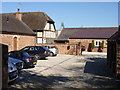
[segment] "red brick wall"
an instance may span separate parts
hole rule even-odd
[[[92,42],[92,40],[97,40],[97,39],[70,39],[69,41],[71,42],[69,44],[58,44],[56,43],[56,44],[36,44],[37,46],[42,46],[42,45],[55,45],[56,47],[58,47],[58,50],[59,50],[59,54],[69,54],[69,55],[75,55],[78,54],[80,51],[79,49],[76,49],[76,46],[78,44],[78,42],[82,42],[82,45],[84,45],[85,47],[88,48],[89,43],[91,43]],[[97,47],[92,50],[93,52],[97,52],[98,51],[98,47]],[[107,48],[102,49],[103,52],[107,52]],[[105,39],[101,39],[101,40],[104,40],[104,42],[106,44],[107,43]],[[70,49],[68,50],[67,47],[70,46]],[[103,45],[107,47],[106,45]],[[87,51],[87,48],[86,51]],[[99,40],[99,39],[98,39]]]
[[[69,39],[69,43],[71,44],[75,43],[73,44],[78,44],[76,43],[81,42],[82,45],[85,46],[86,50],[87,51],[89,43],[92,43],[92,40],[95,40],[93,41],[98,40],[104,41],[104,47],[106,48],[102,49],[104,51],[102,52],[107,52],[107,40],[105,39]],[[91,51],[96,52],[97,52],[98,48],[99,47],[96,47]]]
[[[59,54],[67,54],[72,55],[75,54],[73,55],[77,54],[75,52],[76,46],[71,44],[36,44],[36,46],[49,45],[54,45],[58,48]],[[70,46],[70,49],[68,51],[68,46]]]
[[[0,42],[1,43],[7,45],[8,45],[9,52],[10,51],[14,50],[14,44],[13,46],[14,41],[13,38],[16,37],[17,37],[17,50],[18,50],[26,46],[31,46],[35,45],[35,37],[33,36],[17,35],[4,34],[0,34],[1,41]]]

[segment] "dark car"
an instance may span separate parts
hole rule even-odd
[[[29,46],[25,47],[19,51],[24,51],[31,55],[32,57],[33,55],[36,60],[44,58],[50,55],[50,50],[43,48],[45,47],[37,46]]]
[[[23,61],[19,59],[11,58],[13,57],[8,57],[8,62],[14,64],[16,67],[19,73],[22,69],[23,67]]]
[[[35,67],[36,63],[37,65],[37,60],[35,60],[33,56],[30,56],[27,52],[21,51],[13,51],[9,52],[9,55],[10,57],[22,60],[24,65],[22,66],[25,68],[31,67]]]

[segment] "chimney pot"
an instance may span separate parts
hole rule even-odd
[[[20,9],[18,7],[18,12],[20,12]]]
[[[18,9],[18,12],[16,12],[16,18],[20,20],[22,20],[22,13],[20,13],[20,9],[18,7],[17,11]]]

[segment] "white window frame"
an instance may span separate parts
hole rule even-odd
[[[98,47],[99,46],[101,45],[99,44],[103,42],[100,40],[95,40],[95,41],[94,45]]]
[[[42,38],[36,38],[37,40],[37,44],[41,44],[42,42]]]

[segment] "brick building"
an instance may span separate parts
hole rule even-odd
[[[56,29],[54,23],[55,23],[46,13],[42,12],[20,12],[20,9],[18,9],[18,12],[14,13],[5,13],[3,14],[8,14],[15,17],[20,19],[21,20],[27,25],[37,34],[36,37],[36,44],[47,43],[54,43],[54,39],[56,38]]]
[[[92,51],[95,52],[100,51],[107,52],[107,39],[111,37],[117,30],[117,27],[107,27],[105,28],[63,28],[63,29],[58,37],[55,41],[55,43],[68,44],[76,44],[81,43],[82,46],[85,46],[85,50],[88,51]],[[90,49],[91,47],[91,50]]]
[[[117,32],[108,39],[108,46],[107,57],[107,61],[108,65],[113,73],[115,73],[116,77],[120,78],[120,28],[119,26],[119,31]]]
[[[18,19],[13,16],[10,15],[0,14],[0,21],[2,24],[0,27],[1,31],[0,29],[0,39],[1,39],[0,43],[7,45],[8,45],[9,51],[13,50],[17,50],[29,45],[35,45],[35,33],[22,21]]]

